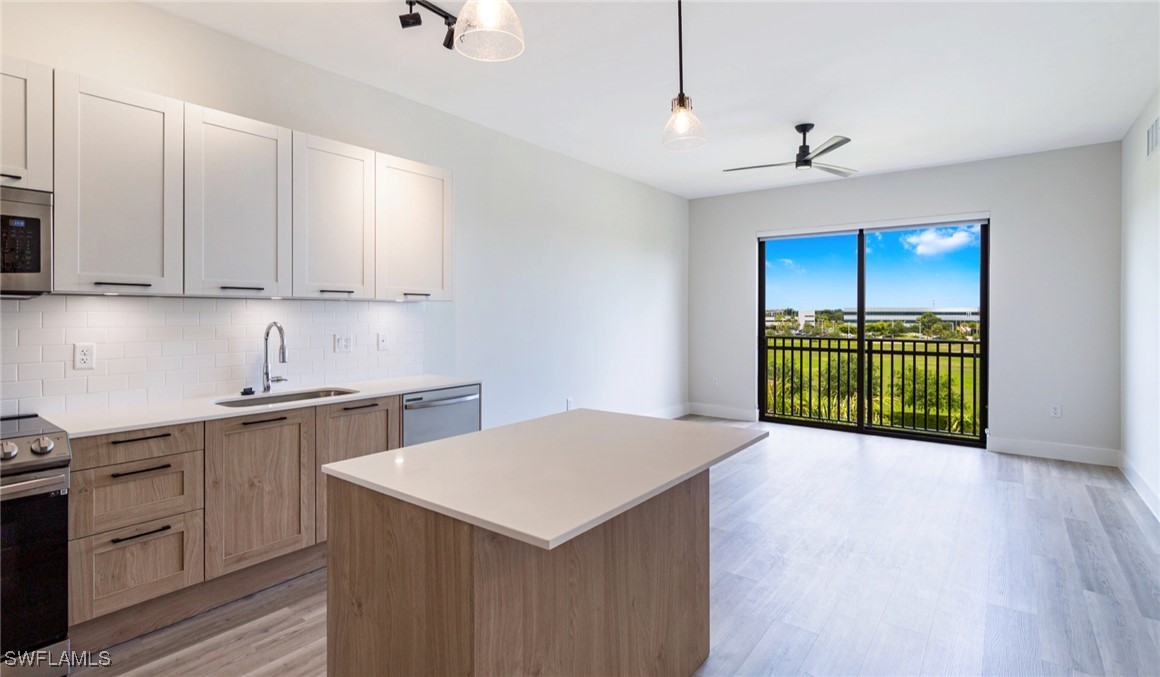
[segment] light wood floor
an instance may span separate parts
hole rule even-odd
[[[712,654],[697,674],[940,675],[1160,675],[1160,526],[1117,469],[1002,455],[979,450],[785,426],[716,421],[721,424],[763,426],[770,430],[770,440],[721,464],[711,472]],[[325,673],[325,571],[319,571],[112,649],[113,667],[97,674],[266,675],[321,675]]]

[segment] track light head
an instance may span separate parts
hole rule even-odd
[[[416,13],[414,5],[417,3],[408,0],[407,5],[410,12],[399,16],[401,27],[405,29],[416,26],[420,26],[422,23],[422,17],[417,11]]]
[[[445,22],[447,26],[447,31],[443,43],[443,47],[449,50],[454,50],[455,30],[455,22],[450,20]]]

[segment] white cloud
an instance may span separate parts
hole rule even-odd
[[[974,225],[950,228],[930,228],[901,237],[902,244],[919,256],[935,256],[955,251],[959,249],[977,244],[979,239],[979,225]]]
[[[797,272],[804,272],[804,269],[794,261],[788,258],[777,259],[777,262],[786,268],[792,271]]]

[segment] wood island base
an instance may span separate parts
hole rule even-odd
[[[548,551],[328,475],[329,547],[327,638],[329,675],[690,675],[709,654],[709,474],[708,469]]]

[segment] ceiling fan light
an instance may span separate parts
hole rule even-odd
[[[662,144],[665,149],[673,151],[682,151],[693,150],[706,144],[707,138],[704,128],[700,120],[692,111],[691,97],[679,96],[672,101],[672,113],[662,133]]]
[[[524,36],[518,15],[507,0],[469,0],[463,8],[455,24],[454,41],[455,49],[463,55],[476,60],[494,62],[512,60],[524,52]]]

